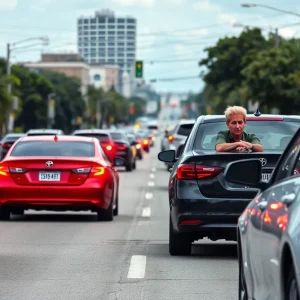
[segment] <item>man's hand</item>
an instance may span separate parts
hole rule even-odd
[[[245,147],[237,147],[236,150],[239,151],[244,151],[248,149]]]
[[[242,147],[247,149],[251,149],[253,146],[254,145],[248,142],[242,141],[239,142],[239,147]]]

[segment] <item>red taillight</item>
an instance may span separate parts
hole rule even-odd
[[[283,117],[248,117],[247,116],[246,121],[283,121]]]
[[[190,164],[183,164],[178,167],[177,171],[176,176],[178,180],[194,180],[199,179],[197,180],[206,179],[210,179],[215,177],[222,172],[223,168],[198,165]]]
[[[9,172],[15,174],[22,174],[26,172],[27,170],[28,169],[13,167],[9,167]]]
[[[175,137],[171,135],[172,136],[168,136],[168,140],[171,144],[175,139]]]
[[[283,208],[284,208],[284,204],[281,202],[276,202],[278,203],[274,203],[270,204],[270,208],[273,210],[279,210]]]
[[[107,145],[105,148],[106,150],[111,151],[113,149],[111,145]]]
[[[149,142],[146,138],[143,142],[144,145],[147,145]]]
[[[283,231],[287,231],[286,230],[288,223],[288,214],[286,214],[279,216],[277,219],[277,224],[279,228]]]
[[[90,174],[93,176],[101,176],[105,174],[105,168],[103,167],[98,166],[100,167],[93,167]]]
[[[7,143],[3,143],[2,146],[2,148],[9,148],[13,145],[8,143]]]
[[[179,224],[184,225],[197,225],[201,223],[201,220],[184,220]]]
[[[9,169],[8,168],[4,166],[0,166],[0,176],[9,176]]]

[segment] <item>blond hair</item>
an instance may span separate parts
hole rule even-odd
[[[244,107],[238,106],[228,106],[224,113],[226,118],[227,123],[229,121],[230,121],[232,115],[238,114],[242,114],[244,118],[244,122],[246,119],[247,111]]]

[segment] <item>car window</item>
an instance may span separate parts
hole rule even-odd
[[[23,142],[18,142],[13,149],[12,153],[9,155],[17,157],[24,156],[30,157],[33,156],[55,156],[62,157],[66,156],[77,157],[95,157],[95,147],[94,142],[63,141],[56,142],[48,141],[25,141]]]
[[[124,140],[124,135],[121,133],[116,132],[112,132],[111,135],[113,140]]]
[[[100,141],[109,141],[110,139],[109,140],[109,135],[105,134],[89,133],[78,133],[74,135],[79,136],[91,137],[92,139],[92,137],[96,138]]]
[[[177,132],[175,133],[179,135],[187,136],[189,135],[194,125],[195,124],[184,124],[180,125]]]
[[[245,128],[245,132],[251,134],[255,134],[259,138],[261,142],[264,147],[264,151],[283,151],[299,127],[300,122],[269,121],[248,121]],[[228,130],[226,124],[222,122],[216,123],[205,123],[200,125],[198,129],[194,147],[195,150],[215,150],[215,145],[216,139],[218,132]]]

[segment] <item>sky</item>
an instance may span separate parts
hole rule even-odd
[[[255,3],[261,5],[266,5],[292,12],[299,13],[299,17],[286,14],[262,7],[245,8],[240,5],[246,1],[234,0],[0,0],[0,57],[6,57],[6,43],[15,43],[29,38],[48,37],[50,42],[48,46],[42,45],[38,39],[22,44],[28,48],[19,50],[15,49],[12,53],[12,62],[29,61],[38,61],[42,52],[47,53],[52,52],[77,53],[76,34],[76,21],[79,16],[93,16],[96,10],[100,10],[106,8],[114,11],[117,17],[130,16],[137,18],[137,55],[136,60],[144,60],[144,78],[146,83],[153,79],[157,79],[157,83],[152,83],[153,88],[159,92],[200,92],[205,84],[199,76],[201,70],[198,64],[201,59],[206,57],[205,48],[215,45],[218,39],[227,36],[236,36],[243,30],[243,26],[260,26],[265,34],[279,27],[279,34],[287,38],[300,37],[300,4],[299,0],[263,0],[249,3]],[[182,78],[175,81],[161,81],[169,78]]]

